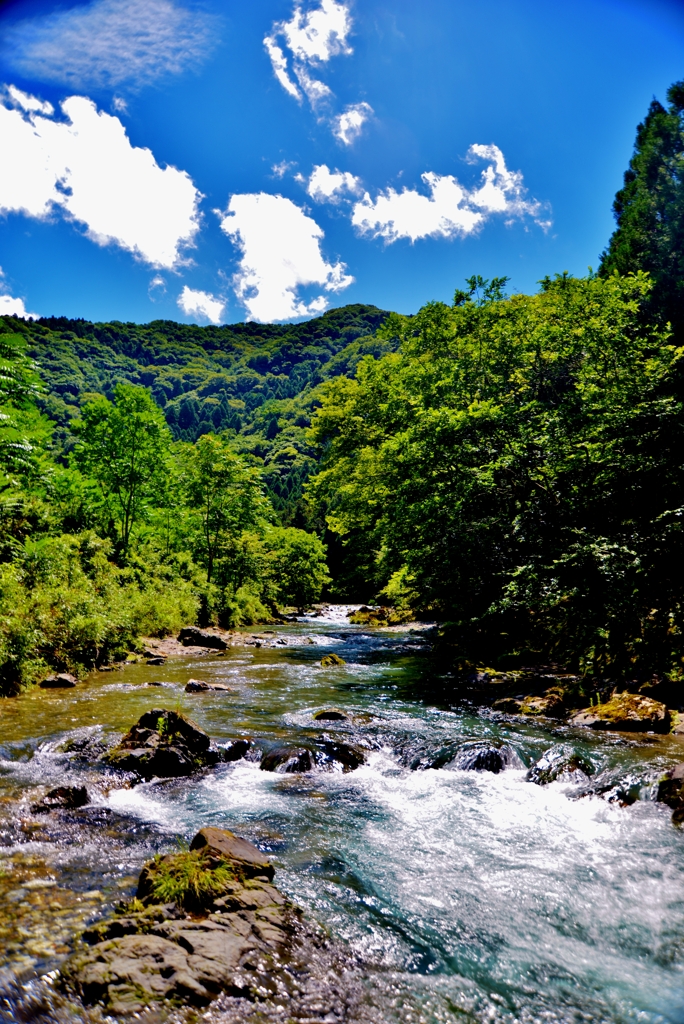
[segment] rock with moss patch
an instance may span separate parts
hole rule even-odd
[[[668,733],[671,725],[671,715],[665,704],[641,695],[628,693],[621,693],[615,695],[605,703],[584,709],[572,717],[570,725],[601,730]]]
[[[223,829],[207,828],[196,836],[191,850],[158,858],[146,865],[139,880],[138,897],[114,917],[88,929],[83,936],[83,945],[61,969],[61,986],[88,1004],[100,1003],[108,1013],[131,1014],[164,1000],[204,1007],[221,993],[253,999],[263,996],[264,987],[282,968],[282,956],[291,943],[298,913],[271,883],[272,868],[266,857],[248,842]]]
[[[221,758],[220,753],[212,748],[210,738],[192,721],[174,711],[162,709],[154,709],[142,715],[138,722],[122,739],[118,746],[105,754],[103,761],[110,767],[133,773],[143,779],[186,776],[198,769],[216,764]]]
[[[330,653],[322,658],[320,663],[322,667],[326,668],[342,666],[347,663],[341,657],[334,653]]]

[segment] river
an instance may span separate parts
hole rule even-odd
[[[648,781],[684,757],[683,739],[671,737],[634,739],[517,722],[449,705],[447,683],[429,676],[421,633],[370,631],[348,625],[342,609],[280,628],[259,647],[235,647],[222,656],[169,660],[164,666],[131,665],[119,672],[95,674],[71,691],[32,691],[0,704],[0,1022],[19,1019],[1,993],[50,982],[79,930],[134,893],[138,869],[157,850],[170,850],[209,823],[245,835],[272,856],[280,888],[342,941],[364,965],[370,997],[384,1020],[414,1022],[684,1022],[684,835],[671,824],[669,809],[650,800]],[[120,788],[79,754],[78,747],[124,731],[151,707],[167,707],[188,714],[219,743],[246,734],[264,743],[305,741],[323,731],[312,715],[324,707],[340,708],[350,720],[324,723],[328,733],[363,741],[369,748],[368,763],[352,773],[322,772],[289,777],[260,771],[256,760],[224,764],[193,779]],[[507,741],[527,766],[560,739],[571,743],[599,769],[612,766],[643,781],[640,800],[629,808],[595,797],[573,798],[573,787],[559,782],[542,787],[527,781],[524,767],[495,773],[445,768],[411,772],[397,752],[412,744],[432,746],[485,738]],[[92,803],[81,811],[36,816],[29,808],[46,786],[87,784]],[[184,693],[191,676],[228,684],[235,692]],[[324,653],[337,652],[347,664],[324,670],[319,661]]]

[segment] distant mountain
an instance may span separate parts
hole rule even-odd
[[[392,343],[375,340],[374,333],[389,314],[373,306],[356,304],[335,309],[307,322],[285,325],[265,325],[253,323],[201,327],[162,320],[143,325],[132,323],[92,323],[82,319],[44,318],[34,322],[1,316],[10,328],[26,337],[30,354],[37,363],[48,391],[42,403],[45,412],[56,424],[55,445],[64,458],[75,442],[69,425],[79,414],[80,405],[97,392],[111,397],[115,382],[126,381],[149,388],[177,439],[194,442],[202,433],[233,430],[237,447],[263,462],[268,490],[285,523],[298,521],[302,485],[317,461],[305,435],[318,384],[333,376],[353,373],[363,354],[379,355],[392,349]]]

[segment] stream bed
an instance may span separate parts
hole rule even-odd
[[[206,825],[219,825],[246,837],[272,856],[279,888],[344,944],[360,965],[377,1020],[415,1022],[684,1022],[684,834],[671,824],[669,809],[650,800],[648,780],[684,758],[684,739],[677,737],[626,737],[516,721],[449,705],[445,682],[429,677],[422,633],[363,630],[349,625],[343,608],[265,633],[262,644],[167,661],[164,666],[128,665],[121,671],[95,674],[72,690],[35,690],[0,703],[0,1022],[20,1020],[16,992],[50,984],[79,931],[134,894],[140,866],[156,852],[173,850]],[[318,771],[297,776],[260,771],[257,759],[227,763],[192,778],[123,787],[92,761],[93,753],[155,706],[189,714],[217,743],[252,736],[258,745],[311,742],[322,733],[365,745],[368,762],[354,772]],[[405,751],[485,739],[507,742],[527,767],[557,742],[568,742],[599,771],[611,767],[642,782],[640,800],[628,807],[596,797],[574,798],[571,784],[534,785],[520,766],[493,773],[452,768],[409,770]],[[36,815],[30,807],[51,785],[86,785],[92,802],[76,811]],[[187,694],[184,685],[192,677],[226,684],[233,690]],[[317,722],[313,714],[333,706],[346,714],[348,720]],[[333,651],[346,661],[341,667],[321,668],[320,657]],[[91,1020],[74,1007],[72,1020]]]

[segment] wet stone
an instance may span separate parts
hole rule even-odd
[[[339,764],[344,772],[354,771],[366,762],[366,756],[364,750],[358,746],[334,740],[323,735],[316,742],[318,750],[317,764],[322,767],[333,767]]]
[[[82,807],[89,803],[89,797],[86,787],[75,787],[65,786],[56,788],[50,791],[39,801],[31,805],[32,813],[47,813],[54,810],[65,809],[74,809]]]
[[[283,746],[271,750],[263,755],[260,765],[261,770],[272,772],[293,774],[311,771],[314,766],[314,758],[311,750],[305,747],[295,747]]]
[[[43,680],[39,684],[41,688],[72,688],[76,686],[77,680],[72,674],[64,672],[52,674]]]
[[[671,716],[666,704],[638,694],[622,693],[615,695],[608,701],[600,705],[587,708],[574,715],[570,724],[575,726],[592,728],[597,730],[636,731],[663,733],[670,732]]]
[[[217,692],[236,693],[234,689],[224,684],[218,683],[210,683],[204,680],[190,679],[185,688],[185,692],[190,693]]]
[[[320,711],[313,716],[314,720],[319,721],[348,721],[348,716],[338,709],[325,709]]]
[[[528,781],[541,785],[545,785],[554,781],[580,783],[588,783],[590,778],[594,773],[593,766],[586,760],[577,755],[571,746],[564,744],[559,744],[546,751],[541,757],[529,770],[526,777]]]
[[[512,748],[506,744],[499,746],[489,743],[476,743],[463,745],[455,755],[451,763],[452,767],[460,770],[473,771],[485,771],[497,774],[507,768],[523,768],[524,765],[519,756]]]
[[[186,627],[180,630],[177,640],[184,646],[192,646],[205,647],[210,649],[223,650],[227,649],[228,643],[220,637],[210,632],[194,627]]]
[[[162,709],[154,709],[141,716],[138,722],[122,739],[119,745],[104,756],[103,761],[110,767],[133,773],[143,779],[158,777],[180,777],[189,775],[195,770],[216,764],[220,759],[220,752],[211,748],[210,739],[195,723],[176,712]]]

